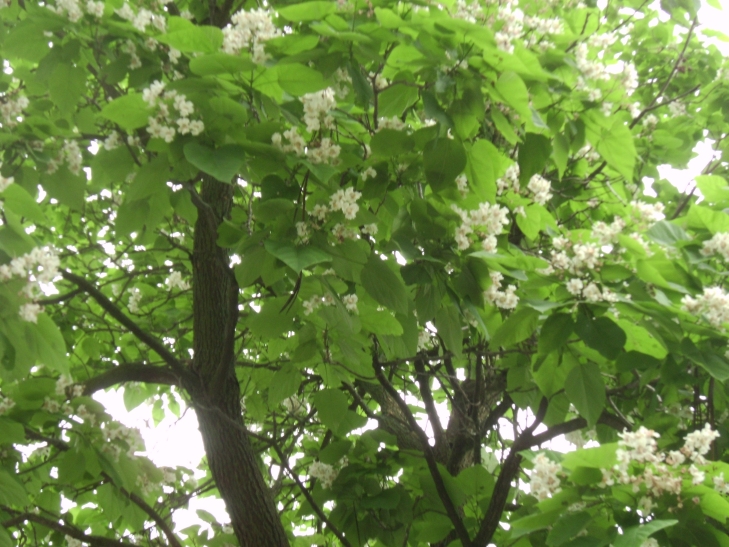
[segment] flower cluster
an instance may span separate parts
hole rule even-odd
[[[335,302],[333,297],[329,294],[325,294],[324,296],[314,295],[309,299],[302,302],[304,309],[305,315],[309,315],[322,305],[327,306],[334,305]]]
[[[73,398],[83,396],[84,384],[76,384],[70,376],[63,375],[56,381],[55,390],[56,395],[66,398],[71,397]],[[72,389],[69,391],[69,387]]]
[[[480,204],[478,209],[469,211],[462,210],[455,205],[450,206],[461,217],[462,223],[456,230],[455,239],[459,250],[469,249],[471,242],[468,235],[475,233],[482,237],[482,249],[488,252],[495,252],[497,243],[496,236],[502,232],[504,226],[509,225],[508,209],[485,202]]]
[[[334,126],[334,119],[330,112],[336,108],[336,102],[335,93],[332,88],[327,88],[321,91],[304,95],[301,99],[304,109],[304,115],[303,120],[309,132],[314,132],[319,130],[323,124],[324,128],[332,129]]]
[[[353,220],[356,216],[360,206],[355,202],[363,195],[349,186],[346,190],[338,189],[330,198],[329,211],[342,211],[346,219]]]
[[[41,295],[40,283],[52,283],[57,275],[60,262],[56,254],[48,248],[37,247],[27,254],[15,258],[8,264],[0,265],[0,282],[19,277],[28,281],[21,291],[22,295],[30,301],[21,305],[19,312],[20,317],[25,321],[36,323],[38,314],[42,312],[42,307],[33,301]]]
[[[725,260],[729,261],[729,233],[725,232],[716,233],[709,241],[703,242],[701,253],[705,256],[709,256],[715,254],[721,254]]]
[[[508,53],[514,53],[514,48],[513,40],[520,38],[523,33],[524,14],[520,8],[513,9],[509,2],[499,7],[496,17],[503,23],[500,29],[495,35],[496,44],[499,49]]]
[[[77,142],[73,140],[66,140],[63,145],[57,156],[48,162],[47,167],[48,173],[55,173],[59,167],[65,163],[68,167],[69,171],[76,175],[80,175],[83,164],[83,158],[81,150]]]
[[[639,507],[644,514],[650,513],[653,505],[653,500],[664,494],[680,495],[685,474],[689,476],[693,485],[704,483],[706,473],[695,466],[706,464],[705,456],[710,449],[711,444],[719,435],[707,423],[704,428],[688,434],[685,439],[683,447],[679,450],[673,450],[666,453],[658,451],[656,440],[659,434],[642,426],[634,432],[625,431],[619,435],[620,439],[616,453],[617,462],[612,469],[602,469],[603,477],[601,486],[605,487],[620,484],[631,485],[635,493],[644,491],[645,496],[639,500]],[[722,475],[714,479],[716,489],[721,492],[724,487]],[[688,468],[683,464],[691,462]],[[679,499],[678,507],[682,505]]]
[[[182,274],[177,271],[173,271],[165,281],[165,284],[171,289],[177,288],[182,291],[188,290],[190,288],[190,284],[186,281],[182,279]]]
[[[390,129],[394,130],[399,131],[406,129],[407,125],[399,117],[394,116],[387,118],[381,117],[378,121],[377,131],[384,129]]]
[[[156,14],[142,7],[136,14],[129,4],[125,2],[121,8],[115,10],[116,14],[123,19],[130,21],[137,30],[142,33],[146,32],[147,26],[151,25],[162,33],[166,32],[167,24],[166,19],[161,15]]]
[[[14,100],[6,97],[0,106],[0,114],[2,117],[4,127],[15,127],[18,123],[18,118],[22,116],[22,111],[29,106],[29,101],[27,97],[23,96],[17,96]]]
[[[704,289],[702,294],[695,298],[687,295],[682,298],[681,302],[683,309],[694,315],[703,315],[712,326],[719,328],[729,320],[729,295],[720,287],[710,287]]]
[[[249,11],[241,10],[234,14],[231,19],[232,23],[223,29],[224,39],[222,49],[225,53],[236,55],[243,49],[250,49],[253,62],[257,64],[263,64],[269,57],[265,50],[264,42],[283,34],[274,26],[270,12],[261,8]]]
[[[499,272],[491,272],[490,276],[492,284],[489,287],[483,294],[486,301],[495,306],[502,309],[515,309],[518,303],[519,297],[515,295],[516,285],[508,285],[504,291],[501,291],[501,283],[503,279],[503,275]]]
[[[527,187],[533,194],[533,198],[535,202],[541,205],[545,205],[552,197],[551,188],[551,182],[538,174],[536,174],[531,177]]]
[[[638,200],[634,200],[630,204],[638,221],[648,225],[650,225],[661,220],[666,217],[663,213],[664,209],[664,205],[661,203],[650,204]]]
[[[320,480],[321,484],[324,489],[330,489],[339,472],[330,465],[318,461],[311,464],[308,471],[309,475],[314,478]]]
[[[189,134],[196,136],[203,132],[204,126],[203,121],[190,119],[194,112],[194,106],[192,102],[188,101],[185,95],[174,90],[164,91],[165,85],[162,81],[154,81],[149,87],[143,90],[143,99],[150,107],[158,109],[155,117],[149,117],[147,131],[153,138],[160,138],[170,144],[174,139],[177,132],[182,135]]]
[[[497,179],[497,195],[501,195],[505,192],[511,190],[518,194],[520,191],[520,185],[519,181],[520,169],[518,164],[513,164],[508,167],[504,176]]]
[[[358,314],[358,309],[357,305],[358,301],[358,298],[356,294],[350,294],[342,296],[342,301],[348,311],[354,314]]]
[[[291,396],[283,400],[282,404],[288,413],[293,415],[298,414],[306,413],[307,409],[306,404],[302,400],[295,396]]]
[[[132,288],[130,296],[128,300],[128,308],[131,313],[138,314],[140,311],[139,304],[142,298],[141,291],[137,288]]]
[[[592,229],[592,237],[596,239],[599,246],[604,246],[614,244],[618,236],[626,226],[625,222],[621,217],[616,217],[612,223],[608,224],[602,221],[595,222]]]
[[[544,453],[539,453],[533,460],[534,467],[531,473],[530,482],[530,489],[532,494],[540,501],[551,497],[551,495],[560,491],[560,480],[558,474],[561,469],[559,464],[548,459]]]
[[[9,398],[0,395],[0,416],[6,413],[15,406],[15,401]]]
[[[566,288],[569,293],[575,296],[584,298],[588,302],[594,303],[602,301],[609,302],[616,302],[618,299],[617,295],[606,287],[602,287],[602,292],[595,282],[589,282],[586,284],[581,278],[571,278],[566,284]]]
[[[144,441],[138,429],[130,428],[118,423],[107,424],[103,431],[107,442],[101,450],[111,453],[116,459],[122,453],[122,446],[126,449],[127,456],[133,457],[135,452],[144,450],[145,446]],[[114,441],[121,441],[121,446]]]

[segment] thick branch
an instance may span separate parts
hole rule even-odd
[[[508,456],[502,465],[493,493],[490,503],[473,544],[480,546],[488,544],[499,525],[511,488],[512,481],[518,475],[522,458],[519,452],[532,446],[533,432],[543,420],[548,408],[548,398],[542,398],[534,422],[528,427],[515,439]]]
[[[420,440],[425,459],[434,482],[436,490],[456,531],[458,537],[464,547],[471,547],[473,544],[456,508],[447,491],[431,446],[425,433],[415,419],[408,406],[385,376],[379,362],[375,359],[373,364],[376,376],[381,385],[396,402],[403,412],[410,427],[416,434]]]
[[[444,430],[439,418],[433,397],[430,387],[430,379],[425,370],[423,359],[417,358],[414,363],[417,376],[417,380],[429,420],[433,429],[436,450],[442,450],[444,441]]]
[[[103,390],[121,384],[129,382],[137,382],[170,385],[180,385],[180,378],[170,368],[155,366],[139,362],[133,363],[124,363],[110,369],[88,380],[84,384],[84,395],[90,395],[98,391]]]
[[[140,340],[157,353],[179,376],[183,376],[187,374],[185,369],[180,361],[157,339],[145,331],[125,314],[93,284],[84,278],[67,271],[61,271],[63,278],[75,284],[94,299],[104,310],[126,328]]]

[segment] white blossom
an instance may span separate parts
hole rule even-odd
[[[22,320],[28,322],[37,323],[38,315],[44,310],[39,304],[32,302],[22,304],[19,310],[19,315]]]
[[[681,299],[681,303],[684,310],[694,315],[703,315],[712,326],[719,328],[729,319],[729,295],[720,287],[710,287],[704,288],[703,293],[696,298],[687,295]]]
[[[331,486],[339,473],[330,465],[319,462],[313,462],[310,466],[308,472],[310,476],[320,481],[323,488],[328,490]]]
[[[560,480],[558,474],[560,470],[560,465],[548,459],[544,453],[540,453],[533,459],[534,467],[531,473],[530,482],[531,493],[541,501],[560,491]]]
[[[531,177],[527,187],[534,195],[533,198],[535,202],[541,205],[545,205],[552,196],[551,189],[551,183],[540,175],[536,174]]]
[[[222,49],[225,53],[237,55],[242,49],[249,49],[252,54],[253,63],[262,64],[269,58],[265,51],[264,42],[281,35],[281,31],[274,26],[270,12],[261,8],[249,11],[241,10],[234,14],[231,19],[232,24],[223,29],[224,39]]]
[[[342,296],[342,300],[347,310],[355,314],[358,314],[358,309],[357,305],[358,301],[358,298],[356,294],[350,294]]]
[[[176,288],[183,291],[190,289],[190,284],[186,281],[182,279],[182,274],[177,271],[173,271],[165,281],[165,283],[171,290]]]
[[[303,120],[309,132],[313,132],[318,131],[323,123],[325,127],[330,128],[334,127],[334,120],[329,114],[336,106],[335,91],[331,88],[327,88],[321,91],[307,94],[300,98],[304,108],[304,115]]]
[[[725,260],[729,261],[729,233],[725,232],[715,233],[710,240],[703,242],[701,253],[705,256],[709,256],[713,254],[720,254]]]
[[[356,216],[360,206],[355,202],[363,195],[349,186],[346,190],[338,189],[330,198],[329,210],[334,211],[342,211],[348,220],[353,220]]]

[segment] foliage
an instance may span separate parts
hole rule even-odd
[[[707,37],[727,38],[699,28],[693,1],[638,2],[450,1],[225,2],[120,0],[2,0],[0,99],[2,158],[0,185],[0,545],[210,545],[481,546],[728,545],[726,464],[729,297],[723,286],[729,257],[729,198],[724,155],[729,98],[725,61]],[[127,409],[150,403],[157,420],[186,406],[196,411],[207,454],[198,484],[191,469],[158,469],[145,457],[138,433],[117,423],[91,395],[123,384]],[[200,494],[223,497],[232,521],[173,530],[172,514]],[[715,153],[701,175],[683,192],[660,177],[658,166],[684,167],[698,142],[710,143]],[[541,451],[543,444],[564,434],[579,447],[568,454]]]

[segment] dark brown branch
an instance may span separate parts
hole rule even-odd
[[[138,362],[121,364],[102,373],[84,382],[84,395],[91,395],[97,391],[106,389],[121,384],[129,382],[137,382],[170,385],[179,385],[180,379],[170,368],[154,366],[149,364]]]
[[[126,315],[93,284],[84,278],[67,271],[62,271],[61,274],[63,278],[75,284],[81,289],[88,294],[110,315],[125,327],[141,341],[151,348],[155,352],[181,377],[188,374],[181,362],[157,339],[145,331]]]
[[[543,420],[548,408],[548,398],[542,398],[534,420],[515,440],[506,459],[502,465],[486,514],[482,521],[473,544],[478,546],[487,545],[498,527],[511,489],[511,483],[518,474],[522,457],[519,452],[532,446],[533,432]]]
[[[419,386],[423,402],[425,406],[428,417],[433,429],[436,450],[442,450],[445,439],[443,427],[440,421],[430,387],[430,378],[425,369],[423,359],[417,358],[414,363],[415,367],[417,381]]]
[[[375,357],[373,365],[377,379],[385,390],[399,406],[412,430],[419,438],[424,455],[427,464],[437,492],[454,527],[459,540],[464,547],[474,546],[456,508],[447,491],[434,454],[426,434],[418,424],[408,406],[398,392],[388,380],[384,374],[381,366]]]

